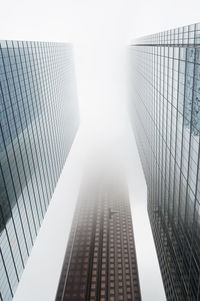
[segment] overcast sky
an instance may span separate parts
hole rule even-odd
[[[144,0],[137,1],[131,0],[37,0],[33,1],[23,0],[11,1],[1,1],[0,39],[13,39],[70,42],[74,44],[76,70],[81,119],[81,126],[74,143],[47,214],[18,289],[15,300],[22,301],[50,301],[54,298],[65,248],[77,193],[82,166],[101,148],[107,149],[118,158],[126,168],[129,179],[138,262],[143,301],[161,301],[165,299],[160,275],[146,210],[146,187],[137,151],[126,111],[127,92],[126,79],[126,49],[131,40],[136,37],[200,21],[199,9],[200,5],[199,0],[184,1],[182,0],[154,1]]]

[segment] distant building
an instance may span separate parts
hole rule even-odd
[[[114,301],[118,300],[129,301],[141,301],[136,256],[133,232],[132,220],[127,187],[122,183],[107,181],[101,179],[101,181],[92,181],[82,186],[79,197],[68,244],[64,261],[57,294],[56,301],[66,301],[107,300]]]
[[[71,146],[79,124],[79,117],[73,66],[72,49],[70,45],[58,43],[27,42],[17,41],[0,41],[0,272],[0,300],[7,301],[12,299],[21,275],[46,211]]]
[[[131,71],[132,100],[130,107],[135,135],[144,171],[148,189],[148,210],[164,284],[167,300],[200,300],[200,194],[199,153],[200,145],[199,141],[200,135],[200,24],[195,24],[140,38],[129,47],[132,66]]]

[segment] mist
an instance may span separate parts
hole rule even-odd
[[[166,2],[155,0],[151,1],[143,0],[139,1],[125,0],[97,1],[87,0],[29,1],[19,0],[15,2],[10,0],[1,4],[2,13],[0,21],[2,39],[33,40],[63,42],[73,42],[76,72],[77,90],[79,101],[81,124],[55,191],[52,200],[17,290],[14,300],[19,301],[27,300],[32,301],[54,300],[59,279],[61,268],[79,189],[82,180],[87,169],[91,170],[96,161],[100,164],[112,160],[114,165],[124,172],[128,182],[132,209],[136,248],[141,290],[143,301],[151,300],[160,301],[165,300],[164,292],[146,208],[146,186],[129,118],[127,107],[129,99],[127,77],[128,67],[127,48],[133,39],[140,36],[199,21],[199,2],[196,0],[185,3],[179,0],[175,2],[171,0]]]

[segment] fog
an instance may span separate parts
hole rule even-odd
[[[143,0],[138,1],[128,0],[86,0],[28,1],[22,0],[14,1],[8,0],[1,4],[1,16],[0,21],[1,39],[10,39],[73,42],[74,46],[77,86],[79,101],[81,121],[80,127],[57,186],[41,229],[17,290],[14,301],[36,300],[47,301],[54,300],[61,267],[81,178],[86,165],[89,169],[96,160],[100,162],[112,157],[124,170],[128,179],[130,190],[130,198],[132,207],[135,238],[141,288],[143,301],[151,300],[158,301],[165,300],[161,278],[151,232],[146,211],[146,187],[142,170],[127,110],[128,93],[127,80],[127,46],[135,37],[199,21],[199,1],[193,0],[189,3],[179,0],[175,1]]]

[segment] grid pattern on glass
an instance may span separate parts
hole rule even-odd
[[[166,45],[166,46],[170,45],[174,45],[174,46],[178,45],[183,47],[192,46],[198,47],[200,44],[200,23],[196,23],[198,24],[194,24],[165,31],[150,35],[141,37],[141,38],[136,39],[133,43],[133,45],[137,44],[138,45]]]
[[[93,186],[85,187],[81,190],[73,223],[59,284],[56,300],[70,301],[75,300],[84,300],[98,301],[115,300],[132,301],[141,300],[138,275],[133,233],[131,213],[128,196],[128,191],[120,184],[112,186],[112,185],[93,184]]]
[[[1,300],[11,301],[19,280],[45,213],[74,138],[79,123],[71,45],[59,43],[27,42],[20,41],[0,41],[0,271],[0,292]]]
[[[129,47],[132,66],[132,94],[130,108],[132,116],[133,125],[140,156],[144,171],[148,189],[148,209],[166,294],[168,300],[199,300],[200,296],[200,215],[200,204],[199,155],[200,119],[200,49],[197,44],[197,39],[200,25],[196,24],[147,37],[142,38],[133,45]],[[179,34],[177,39],[175,32]]]

